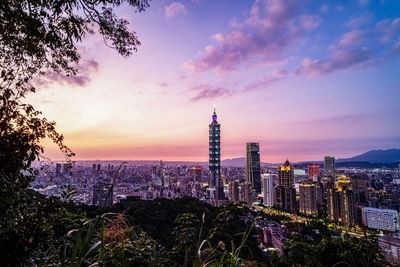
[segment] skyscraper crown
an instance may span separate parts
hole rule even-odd
[[[212,117],[212,122],[218,123],[217,122],[217,116],[216,111],[214,106],[214,111]]]

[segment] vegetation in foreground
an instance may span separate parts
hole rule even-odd
[[[159,199],[152,201],[137,201],[125,204],[118,204],[106,209],[65,202],[53,197],[48,198],[28,190],[19,205],[22,205],[20,214],[13,212],[10,205],[1,205],[1,212],[8,217],[2,217],[0,235],[1,262],[5,266],[161,266],[337,266],[385,266],[374,239],[360,239],[348,236],[338,236],[321,224],[301,225],[299,233],[293,232],[285,248],[284,257],[278,257],[275,253],[269,254],[264,253],[257,244],[257,234],[253,224],[245,222],[244,218],[250,216],[263,216],[253,212],[244,206],[231,204],[220,208],[216,208],[192,198],[185,198],[173,200]]]

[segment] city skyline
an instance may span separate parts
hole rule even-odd
[[[48,75],[45,80],[37,81],[39,92],[27,98],[48,118],[57,122],[58,130],[65,135],[65,141],[77,155],[76,160],[105,159],[208,161],[207,126],[212,105],[216,104],[222,124],[222,159],[244,157],[246,142],[259,142],[261,149],[261,162],[282,162],[288,157],[291,161],[320,160],[326,155],[335,155],[337,159],[352,156],[374,149],[400,148],[400,125],[396,122],[399,111],[399,79],[395,72],[400,66],[400,18],[396,12],[400,7],[399,1],[375,1],[331,2],[311,1],[301,5],[296,1],[243,1],[228,4],[222,1],[217,3],[201,1],[165,1],[153,2],[145,14],[129,14],[122,8],[116,13],[130,20],[142,43],[137,52],[125,60],[112,50],[99,46],[103,41],[96,35],[88,36],[86,45],[80,47],[83,54],[78,77],[67,78],[57,75]],[[54,146],[46,143],[47,155],[56,160],[61,158]]]

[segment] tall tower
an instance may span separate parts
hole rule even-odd
[[[220,125],[217,121],[217,115],[214,107],[214,111],[212,117],[212,121],[209,126],[209,164],[210,178],[209,182],[210,194],[215,193],[215,195],[209,197],[218,200],[223,199],[223,188],[221,182],[221,177],[220,154]]]
[[[252,188],[255,192],[256,194],[260,194],[261,192],[261,183],[260,162],[260,154],[259,143],[247,143],[246,146],[246,181]]]

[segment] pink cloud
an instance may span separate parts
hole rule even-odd
[[[299,18],[299,22],[301,25],[300,29],[311,30],[319,26],[320,22],[320,18],[318,16],[312,15],[304,15]]]
[[[364,31],[360,30],[352,30],[342,35],[339,40],[338,43],[340,46],[349,46],[359,44],[363,39],[365,34]]]
[[[400,17],[399,17],[392,20],[388,20],[388,19],[378,22],[376,25],[377,30],[379,31],[381,35],[380,39],[382,43],[387,43],[389,42],[399,34],[400,34]]]
[[[75,86],[84,86],[88,84],[91,80],[91,76],[98,71],[99,66],[98,62],[93,59],[89,59],[81,62],[77,65],[77,74],[73,76],[67,76],[63,73],[51,72],[46,73],[45,75],[35,80],[34,82],[36,86],[43,86],[45,87],[52,83],[58,83],[70,85]]]
[[[177,2],[173,2],[170,4],[165,6],[164,10],[164,14],[166,18],[172,18],[176,16],[177,15],[182,14],[186,14],[186,10],[185,6],[181,3]]]
[[[226,96],[224,97],[230,96],[234,93],[233,92],[227,89],[220,87],[213,87],[209,85],[205,84],[201,84],[192,88],[192,91],[196,91],[197,92],[195,96],[191,98],[191,101],[198,101],[204,99],[211,99]]]
[[[356,16],[352,17],[351,19],[344,23],[345,26],[351,28],[355,28],[353,29],[359,28],[365,26],[370,23],[373,17],[371,13],[363,13],[363,14]]]
[[[316,59],[304,58],[301,67],[296,70],[296,74],[305,74],[311,77],[315,77],[333,72],[337,70],[361,66],[365,64],[371,60],[372,56],[371,52],[368,48],[362,47],[364,48],[350,50],[343,48],[335,48],[329,57],[325,59]]]
[[[197,59],[186,61],[184,66],[196,72],[201,72],[215,69],[219,72],[228,72],[237,69],[242,63],[246,63],[254,60],[267,63],[269,62],[273,63],[282,60],[282,54],[288,46],[292,44],[305,33],[319,26],[320,20],[318,16],[298,15],[301,5],[299,1],[291,0],[286,1],[274,0],[267,0],[265,1],[257,1],[252,5],[249,16],[242,22],[235,22],[233,30],[226,34],[217,33],[211,37],[216,40],[218,44],[208,46],[202,51]]]
[[[165,88],[169,88],[170,85],[166,82],[157,82],[156,84],[161,87]]]
[[[288,76],[288,71],[286,70],[276,70],[278,71],[273,71],[271,74],[267,75],[264,79],[251,83],[244,88],[243,92],[251,91],[263,88],[268,86],[272,84],[273,83],[277,82],[284,78]]]

